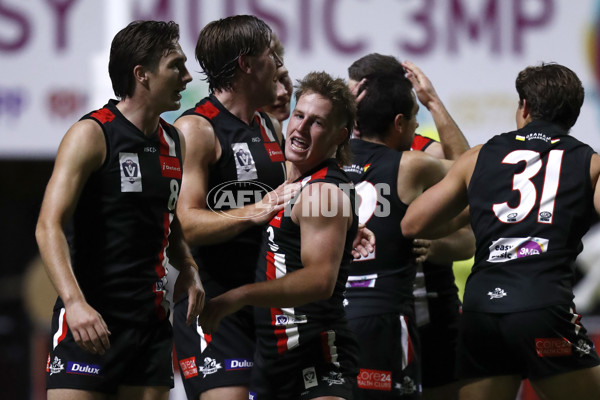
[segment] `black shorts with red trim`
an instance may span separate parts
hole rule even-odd
[[[176,303],[174,307],[174,334],[176,354],[184,387],[188,398],[197,398],[203,392],[215,388],[233,386],[249,386],[255,348],[254,317],[252,309],[247,307],[222,319],[216,332],[211,335],[205,335],[196,323],[186,326],[185,322],[188,305],[187,298]]]
[[[409,317],[396,313],[378,315],[349,319],[349,326],[354,332],[358,340],[360,350],[358,383],[354,399],[419,399],[422,391],[420,365],[420,347],[416,324],[413,317]]]
[[[352,394],[356,386],[356,376],[358,372],[356,355],[358,351],[356,339],[350,330],[346,328],[337,328],[334,330],[321,332],[320,335],[286,352],[275,360],[266,360],[261,357],[258,351],[255,355],[256,363],[252,373],[252,381],[250,389],[250,399],[257,400],[285,400],[294,399],[305,400],[323,396],[335,396],[347,399],[353,399]]]
[[[581,316],[575,313],[572,307],[567,305],[554,305],[545,308],[527,311],[510,313],[491,313],[463,311],[460,324],[458,351],[458,378],[476,378],[503,375],[516,375],[533,380],[541,379],[559,374],[600,365],[600,360],[593,343],[587,335],[586,330],[581,324]]]
[[[77,389],[112,394],[116,393],[119,386],[162,386],[170,388],[174,387],[172,356],[172,328],[169,320],[164,320],[153,325],[138,327],[110,326],[110,349],[103,355],[92,354],[77,345],[66,322],[65,309],[57,306],[54,311],[52,319],[52,334],[46,370],[46,389]]]

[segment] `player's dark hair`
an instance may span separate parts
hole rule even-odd
[[[354,62],[348,69],[349,78],[356,81],[359,81],[368,76],[376,73],[404,75],[406,71],[400,63],[395,57],[388,55],[382,55],[378,53],[371,53],[362,57]]]
[[[538,119],[555,123],[568,130],[574,125],[578,118],[584,99],[584,89],[580,80],[574,72],[567,67],[554,63],[543,63],[538,66],[530,66],[521,71],[516,78],[516,89],[519,95],[519,103],[521,107],[525,99],[533,121]]]
[[[271,38],[271,28],[263,21],[255,16],[247,15],[237,15],[210,22],[201,30],[196,44],[195,55],[205,75],[205,79],[209,84],[209,89],[211,93],[217,90],[231,89],[238,67],[238,59],[243,55],[256,56],[270,46]]]
[[[339,78],[334,78],[325,72],[311,72],[302,79],[297,81],[296,91],[295,95],[296,103],[304,94],[316,93],[331,101],[332,105],[332,111],[334,118],[334,122],[337,126],[347,128],[348,134],[344,142],[338,146],[336,153],[336,159],[342,165],[349,165],[351,158],[351,152],[349,144],[349,140],[354,126],[356,109],[355,99],[344,80]]]
[[[179,25],[172,21],[168,22],[158,21],[134,21],[117,33],[113,39],[110,50],[109,67],[109,74],[115,95],[122,99],[133,95],[135,84],[133,70],[137,65],[141,65],[153,71],[158,65],[162,56],[174,49],[179,39]]]
[[[383,73],[383,74],[376,73],[365,76],[366,80],[361,89],[366,92],[364,97],[359,103],[357,107],[357,124],[361,137],[373,137],[385,139],[389,132],[389,128],[398,114],[402,114],[404,118],[408,120],[412,118],[415,99],[412,94],[412,83],[403,75]]]

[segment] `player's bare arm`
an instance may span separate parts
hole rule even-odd
[[[36,229],[36,237],[42,258],[48,274],[54,286],[65,305],[67,322],[77,344],[84,349],[95,354],[103,354],[110,346],[108,337],[110,333],[101,315],[87,303],[73,272],[68,245],[63,226],[72,215],[84,186],[90,175],[102,165],[106,156],[106,148],[104,136],[101,128],[94,120],[78,121],[68,130],[59,147],[52,176],[47,186]]]
[[[184,173],[177,208],[177,213],[181,222],[185,238],[192,245],[206,245],[220,243],[230,239],[252,226],[263,224],[279,211],[290,198],[293,192],[292,188],[296,186],[288,187],[283,185],[268,194],[258,203],[227,211],[234,219],[213,212],[207,208],[206,200],[209,189],[209,167],[217,161],[221,153],[220,145],[212,127],[208,121],[201,117],[195,116],[185,116],[180,118],[175,122],[175,126],[183,133],[186,143],[186,153],[183,167]]]
[[[449,235],[468,223],[468,207],[467,189],[481,146],[477,146],[460,157],[441,181],[426,191],[411,203],[401,224],[402,232],[406,237],[436,239]]]
[[[292,220],[301,226],[301,255],[303,268],[278,279],[245,285],[227,292],[211,300],[200,317],[199,322],[203,329],[209,332],[216,330],[221,319],[247,305],[262,307],[294,307],[331,297],[334,289],[343,253],[347,231],[352,223],[351,214],[337,213],[333,216],[325,216],[321,213],[311,215],[312,210],[351,210],[349,198],[336,186],[326,183],[315,183],[304,189],[298,200],[292,209]],[[329,204],[320,204],[324,200]]]

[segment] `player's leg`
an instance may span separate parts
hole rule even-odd
[[[503,376],[498,376],[467,380],[459,390],[459,400],[514,400],[518,392],[521,382],[520,376],[516,375],[507,375]]]
[[[110,397],[106,394],[76,389],[47,389],[47,400],[108,400]]]
[[[600,365],[595,367],[582,369],[552,376],[547,378],[531,381],[532,386],[541,398],[555,400],[569,400],[576,399],[580,400],[593,399],[600,399]]]
[[[141,400],[168,400],[170,388],[165,386],[154,386],[150,387],[138,386],[120,386],[117,395],[117,399],[122,400],[128,400],[132,399]]]

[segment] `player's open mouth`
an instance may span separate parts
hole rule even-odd
[[[306,151],[308,148],[308,143],[307,143],[302,139],[295,137],[293,139],[292,137],[290,144],[293,150],[298,151]]]

